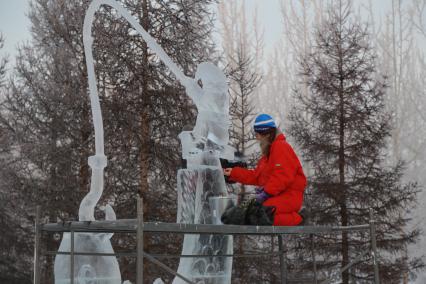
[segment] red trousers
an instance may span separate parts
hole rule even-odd
[[[302,206],[303,200],[303,192],[295,190],[291,190],[283,193],[277,196],[272,197],[266,200],[263,204],[265,206],[273,206],[276,208],[273,226],[295,226],[301,223],[302,217],[298,213]]]

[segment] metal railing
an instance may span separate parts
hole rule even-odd
[[[189,224],[150,222],[143,222],[143,208],[142,201],[139,197],[137,201],[137,219],[124,219],[112,221],[76,221],[41,224],[41,215],[39,205],[36,210],[35,239],[34,280],[34,284],[40,284],[40,260],[42,255],[54,255],[61,254],[70,255],[70,283],[74,284],[74,257],[78,255],[123,256],[136,257],[136,284],[143,284],[143,258],[157,265],[172,274],[188,283],[195,283],[173,270],[157,258],[184,257],[206,257],[206,255],[152,255],[143,251],[143,238],[145,233],[207,234],[226,235],[253,235],[276,236],[278,240],[278,252],[274,253],[250,254],[214,255],[220,257],[247,257],[278,256],[280,267],[280,283],[285,284],[291,281],[287,277],[287,262],[283,245],[283,235],[306,234],[310,236],[314,277],[313,281],[315,284],[322,283],[329,283],[328,279],[320,281],[317,278],[317,265],[315,255],[313,235],[320,234],[344,232],[369,231],[370,235],[370,250],[365,252],[344,267],[340,269],[340,274],[347,270],[367,255],[371,255],[374,274],[374,283],[379,284],[379,269],[377,260],[376,231],[372,210],[370,210],[370,220],[369,224],[353,226],[296,226],[292,227],[274,226],[251,226],[229,225]],[[136,252],[97,253],[79,252],[74,252],[74,236],[75,232],[98,233],[136,233]],[[70,252],[41,252],[41,236],[43,232],[58,233],[70,232],[71,238]]]

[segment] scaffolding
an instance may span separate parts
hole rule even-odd
[[[361,261],[366,256],[370,254],[374,273],[374,283],[379,284],[379,268],[377,260],[376,231],[372,210],[370,208],[370,219],[369,224],[350,226],[296,226],[292,227],[270,226],[211,225],[207,224],[188,224],[153,222],[143,222],[143,201],[138,197],[137,204],[137,219],[124,219],[112,221],[75,221],[56,223],[41,223],[41,209],[37,205],[35,227],[34,284],[40,284],[40,275],[41,269],[40,264],[41,256],[62,254],[70,255],[70,284],[76,284],[74,278],[74,256],[79,255],[122,256],[131,256],[136,257],[136,284],[143,284],[143,258],[154,263],[166,271],[188,283],[195,283],[175,271],[159,260],[161,256],[154,256],[143,251],[143,243],[144,233],[202,234],[275,236],[278,240],[278,252],[274,253],[250,254],[214,255],[220,257],[245,257],[274,256],[279,258],[280,272],[280,284],[294,283],[294,279],[290,280],[287,274],[287,261],[283,244],[283,235],[306,234],[311,236],[312,266],[314,277],[311,281],[316,284],[330,283],[330,279],[321,280],[317,279],[317,266],[313,239],[313,235],[332,233],[365,231],[369,232],[370,240],[370,248],[344,267],[339,270],[342,273]],[[136,252],[95,253],[81,252],[74,252],[74,234],[83,232],[88,233],[136,233]],[[69,252],[63,252],[41,251],[41,237],[43,232],[58,233],[71,233],[71,247]],[[180,255],[176,257],[208,257],[205,255]],[[167,257],[172,255],[161,255]]]

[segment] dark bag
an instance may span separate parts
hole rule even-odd
[[[228,208],[227,208],[221,217],[221,220],[223,224],[244,225],[246,224],[246,208],[242,206],[232,206]]]
[[[273,225],[274,217],[275,212],[276,208],[272,206],[264,206],[261,204],[257,202],[252,202],[251,207],[250,205],[247,209],[246,216],[246,221],[247,225],[271,226]]]
[[[233,206],[229,208],[222,214],[221,218],[222,224],[245,225],[270,226],[273,224],[274,217],[275,211],[275,207],[270,207],[264,206],[252,199],[246,203],[238,206]]]

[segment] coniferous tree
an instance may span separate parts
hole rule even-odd
[[[33,212],[36,204],[43,205],[43,216],[52,220],[76,218],[80,201],[87,192],[90,179],[90,171],[87,165],[87,158],[94,153],[93,138],[82,37],[83,19],[90,1],[33,0],[29,14],[31,22],[32,42],[20,48],[13,80],[1,105],[2,126],[19,155],[13,157],[10,163],[14,168],[15,175],[9,177],[13,192],[21,192],[26,196],[22,200],[28,208],[28,212]],[[195,110],[183,89],[162,62],[147,48],[143,39],[134,33],[127,22],[109,7],[104,6],[97,12],[93,28],[95,66],[105,130],[105,152],[108,159],[108,166],[105,171],[105,189],[100,205],[111,202],[119,218],[134,218],[136,213],[135,196],[144,196],[146,219],[175,222],[176,206],[176,171],[180,164],[179,143],[177,136],[185,124],[194,124]],[[141,1],[129,0],[121,2],[139,21],[188,75],[192,75],[198,62],[212,60],[213,46],[210,38],[211,18],[208,8],[212,0],[176,1]],[[153,251],[178,249],[178,240],[165,239],[163,235],[159,242],[154,238],[148,243]],[[123,259],[122,271],[124,279],[133,279],[133,259]],[[44,282],[51,283],[52,261],[45,266]],[[162,275],[160,271],[146,265],[151,274],[146,273],[147,279]],[[57,243],[49,238],[50,248],[55,250]],[[128,242],[119,241],[121,245],[127,246]]]
[[[25,206],[20,201],[23,194],[19,191],[12,191],[11,188],[20,188],[20,184],[14,179],[9,177],[15,176],[14,168],[11,164],[12,156],[11,140],[8,134],[8,130],[0,125],[0,221],[0,225],[2,232],[0,235],[0,282],[14,284],[31,282],[31,272],[26,268],[31,266],[31,258],[27,255],[31,254],[31,245],[32,239],[28,237],[30,234],[30,226],[33,225],[29,222]],[[0,101],[6,91],[6,66],[8,62],[7,58],[0,58]],[[3,47],[4,39],[0,32],[0,51]],[[0,115],[0,121],[4,117]]]
[[[379,250],[378,258],[381,282],[386,283],[398,282],[403,272],[419,265],[416,259],[406,260],[401,253],[406,245],[415,241],[418,232],[405,228],[410,210],[415,204],[418,187],[415,183],[402,184],[403,163],[399,162],[393,167],[384,166],[386,155],[386,145],[391,129],[389,117],[384,108],[384,95],[386,88],[384,81],[376,71],[374,50],[369,45],[368,29],[351,18],[350,2],[343,4],[341,0],[337,5],[332,6],[323,24],[316,32],[316,40],[311,53],[302,59],[301,64],[302,75],[309,88],[309,96],[303,96],[303,91],[295,90],[296,106],[290,114],[291,125],[290,132],[301,147],[304,159],[311,164],[313,174],[309,178],[309,188],[310,196],[305,204],[311,212],[312,221],[319,225],[337,225],[346,226],[369,223],[369,208],[373,209],[377,224],[377,242]],[[338,235],[316,237],[316,251],[321,255],[320,267],[324,275],[328,276],[338,267],[343,267],[369,248],[368,233],[350,234],[344,232]],[[362,262],[342,274],[342,283],[356,282],[361,284],[372,280],[372,266],[366,257]]]
[[[253,92],[260,83],[261,77],[253,70],[252,61],[241,49],[235,53],[235,58],[233,58],[232,70],[229,70],[230,88],[230,114],[232,121],[232,125],[230,129],[230,142],[237,152],[248,157],[254,154],[255,138],[252,129],[252,123],[255,116],[255,112],[253,96]],[[244,196],[240,197],[244,200]],[[244,195],[244,191],[241,193]]]
[[[229,83],[230,105],[230,115],[232,122],[230,129],[230,143],[243,158],[249,167],[255,167],[259,154],[252,129],[253,125],[253,120],[257,112],[255,103],[262,81],[261,55],[263,51],[262,31],[256,23],[257,13],[253,12],[253,28],[250,24],[245,1],[220,1],[218,13],[221,25],[222,37],[223,61],[226,66]],[[271,262],[263,263],[267,257],[260,258],[241,258],[233,262],[233,270],[232,281],[238,283],[253,283],[266,282],[273,283],[277,280],[275,273],[271,273]],[[265,237],[234,236],[234,254],[245,254],[260,251],[264,252],[263,247],[269,247],[272,239]],[[248,187],[240,184],[234,184],[228,187],[238,194],[239,203],[245,202],[253,197]]]
[[[252,123],[255,116],[253,100],[253,94],[261,79],[254,69],[251,58],[244,52],[244,48],[240,48],[235,53],[234,57],[229,59],[233,61],[227,66],[232,66],[228,72],[228,77],[230,80],[230,115],[232,120],[232,124],[230,128],[230,143],[236,150],[236,152],[246,159],[247,164],[252,168],[255,164],[255,158],[258,158],[258,152],[254,150],[255,142],[255,138],[252,129],[253,125]],[[253,259],[245,259],[241,258],[238,262],[234,262],[234,270],[233,281],[244,283],[258,282],[261,268]],[[236,254],[243,254],[248,251],[253,251],[259,241],[259,237],[250,238],[246,236],[234,238],[235,242],[234,249]],[[237,190],[238,198],[240,203],[244,202],[254,197],[247,191],[247,187],[243,185],[235,186],[231,187]],[[248,269],[254,273],[245,273]]]

